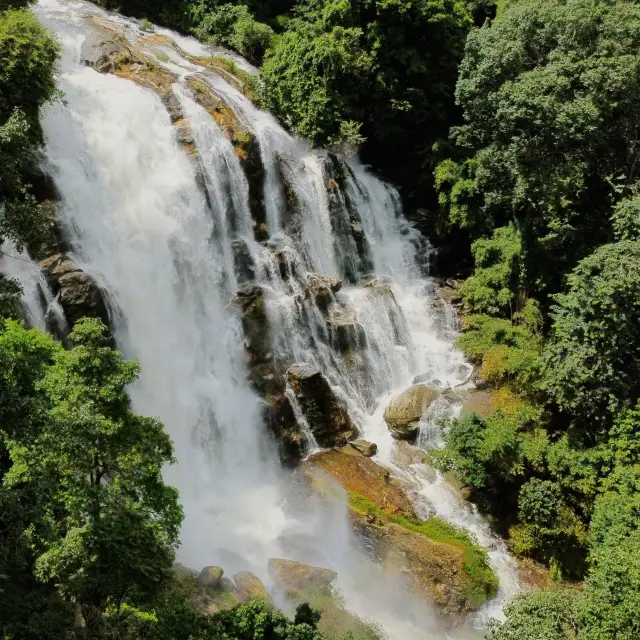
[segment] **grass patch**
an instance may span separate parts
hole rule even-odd
[[[355,492],[348,492],[349,505],[352,510],[364,516],[373,515],[383,523],[393,523],[413,532],[423,535],[431,540],[455,546],[461,549],[464,553],[464,571],[470,579],[471,583],[465,594],[470,605],[478,607],[488,599],[496,596],[499,584],[498,580],[488,563],[488,555],[486,550],[478,545],[469,533],[448,523],[437,517],[432,517],[425,521],[399,514],[390,515],[386,513],[376,505],[363,496]]]

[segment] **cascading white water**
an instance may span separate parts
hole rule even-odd
[[[263,425],[263,403],[248,384],[240,323],[226,308],[239,282],[232,243],[242,239],[255,266],[254,280],[268,292],[265,303],[278,356],[318,367],[345,402],[365,436],[379,445],[378,460],[404,476],[437,514],[472,531],[487,548],[501,583],[501,598],[487,611],[499,614],[501,603],[518,589],[510,558],[478,514],[460,502],[440,476],[428,475],[418,466],[401,469],[394,464],[394,444],[381,416],[387,400],[395,392],[407,388],[416,374],[452,387],[467,378],[463,357],[451,348],[450,336],[439,337],[431,308],[432,286],[422,275],[418,259],[429,251],[416,232],[401,218],[398,194],[354,161],[344,162],[314,151],[290,135],[225,80],[188,60],[172,47],[155,44],[165,54],[162,64],[179,78],[173,89],[193,134],[206,187],[206,198],[196,179],[193,165],[178,144],[166,109],[154,93],[123,79],[101,74],[83,65],[81,47],[92,27],[86,16],[98,15],[121,26],[129,37],[139,37],[136,24],[82,2],[40,0],[37,9],[40,19],[54,30],[64,46],[59,80],[68,104],[49,108],[43,122],[47,140],[46,163],[61,195],[57,215],[76,262],[109,292],[117,343],[127,356],[141,361],[143,373],[130,392],[136,411],[161,417],[174,441],[178,463],[167,469],[165,479],[179,488],[186,516],[181,536],[180,560],[191,567],[220,563],[229,572],[248,568],[265,580],[268,557],[290,557],[335,568],[349,608],[382,624],[393,638],[446,638],[432,612],[397,588],[353,547],[344,504],[329,507],[298,499],[294,478],[280,470],[276,450]],[[270,238],[265,247],[254,240],[247,181],[232,147],[212,119],[193,99],[183,79],[195,73],[225,101],[257,139],[265,172],[264,199]],[[343,354],[317,305],[301,297],[309,272],[345,279],[332,305],[334,325],[346,324],[359,348]],[[199,43],[170,34],[183,50],[203,56]],[[276,250],[285,255],[285,276],[274,257]],[[286,185],[295,199],[294,211],[287,202]]]
[[[62,309],[58,301],[52,294],[38,264],[29,258],[25,253],[21,253],[9,242],[4,242],[0,254],[0,273],[9,278],[13,278],[21,284],[23,291],[21,302],[22,303],[24,319],[28,327],[34,327],[48,330],[57,335],[64,334],[67,330],[67,323]]]

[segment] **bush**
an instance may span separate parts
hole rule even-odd
[[[520,265],[521,243],[520,235],[513,224],[494,230],[492,238],[476,240],[472,246],[472,252],[475,262],[475,273],[462,284],[460,292],[467,306],[477,313],[512,316],[515,310],[515,303],[520,281]]]
[[[536,524],[546,527],[552,527],[558,522],[562,499],[558,486],[550,481],[533,478],[521,487],[518,501],[519,517],[524,524]]]
[[[631,198],[627,198],[621,201],[615,206],[612,221],[613,230],[615,239],[619,241],[624,240],[640,241],[640,197],[636,196]]]
[[[514,319],[523,321],[521,325],[508,320],[496,318],[483,314],[468,316],[463,321],[463,334],[457,339],[456,344],[472,362],[481,364],[480,373],[481,377],[494,384],[509,383],[516,389],[528,388],[537,375],[539,359],[542,343],[541,335],[531,330],[531,326],[526,322],[535,322],[534,316],[528,320],[521,316]]]
[[[260,62],[265,52],[271,44],[274,36],[272,29],[267,25],[255,20],[245,5],[222,4],[208,12],[204,12],[200,23],[195,29],[195,33],[201,38],[209,41],[214,44],[231,48],[254,62]]]

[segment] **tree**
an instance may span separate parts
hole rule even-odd
[[[598,244],[610,238],[610,204],[631,192],[637,179],[640,126],[636,116],[640,102],[640,6],[634,2],[595,0],[575,0],[560,3],[555,0],[520,0],[508,3],[495,20],[469,34],[455,95],[464,113],[464,124],[451,130],[454,147],[437,177],[442,191],[441,203],[447,208],[452,222],[469,229],[476,237],[517,218],[522,234],[528,285],[544,292],[559,286],[562,274]]]
[[[462,56],[465,37],[472,20],[464,3],[454,0],[419,0],[412,2],[397,0],[349,0],[345,2],[330,0],[309,0],[298,7],[296,19],[288,21],[286,30],[266,55],[262,71],[265,87],[265,103],[277,115],[314,144],[325,144],[350,138],[354,142],[366,140],[362,149],[363,157],[399,180],[414,183],[418,174],[424,183],[428,174],[423,168],[432,156],[431,148],[434,142],[445,134],[455,112],[453,101],[456,67]]]
[[[640,197],[634,196],[620,201],[616,206],[612,217],[612,221],[614,236],[616,240],[627,240],[640,241]]]
[[[264,96],[265,104],[282,118],[290,121],[298,133],[317,145],[339,137],[343,123],[353,119],[360,111],[357,104],[365,87],[364,81],[370,72],[373,61],[370,54],[363,48],[361,41],[363,34],[360,29],[338,25],[326,26],[317,21],[310,22],[298,19],[291,23],[289,29],[276,40],[273,49],[267,53],[262,70],[265,85]]]
[[[602,246],[579,264],[569,276],[567,293],[556,295],[552,314],[553,326],[549,341],[544,350],[543,365],[544,386],[561,410],[567,412],[575,423],[581,422],[593,438],[600,438],[610,425],[613,415],[621,409],[633,407],[640,396],[637,383],[640,369],[640,242],[622,241],[617,243]]]
[[[489,626],[489,630],[485,636],[486,640],[576,640],[583,637],[577,633],[574,609],[575,594],[571,592],[553,591],[540,591],[517,596],[515,600],[504,609],[508,620],[503,624],[493,621]]]
[[[39,413],[28,407],[24,413],[31,423],[23,436],[6,442],[11,465],[3,479],[5,488],[38,487],[40,508],[25,531],[35,553],[34,573],[43,584],[56,584],[66,598],[79,603],[91,634],[99,634],[103,612],[110,599],[120,606],[126,598],[143,602],[154,595],[169,575],[182,516],[175,489],[164,485],[161,476],[162,465],[172,461],[172,445],[158,420],[133,414],[125,388],[136,380],[139,370],[137,363],[125,361],[120,354],[112,349],[99,320],[83,319],[69,336],[75,347],[68,351],[52,347],[53,361],[35,383],[34,402],[48,404],[47,418],[37,425],[32,425],[32,415]],[[26,336],[41,336],[10,324],[11,331]]]
[[[56,96],[54,66],[60,49],[52,34],[41,26],[35,17],[27,10],[10,9],[0,13],[0,242],[8,237],[21,249],[25,243],[37,247],[52,224],[52,212],[39,206],[31,192],[25,178],[26,171],[35,163],[35,153],[42,141],[42,134],[39,122],[39,109],[45,103]]]
[[[218,7],[204,11],[198,16],[197,25],[194,29],[197,36],[218,45],[225,46],[233,49],[254,63],[259,63],[262,59],[266,50],[270,47],[274,34],[272,29],[267,25],[255,20],[246,5],[223,4]]]
[[[519,518],[524,524],[538,524],[545,527],[552,527],[558,522],[562,501],[561,495],[557,485],[549,481],[533,478],[521,487],[518,500]]]
[[[466,304],[477,313],[513,316],[520,280],[521,237],[513,224],[508,226],[495,229],[490,239],[481,238],[473,243],[472,252],[475,263],[475,273],[462,284],[461,293]]]

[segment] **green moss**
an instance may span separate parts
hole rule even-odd
[[[221,56],[215,56],[212,60],[212,66],[219,66],[235,77],[239,82],[242,93],[253,102],[257,104],[259,95],[259,83],[258,76],[242,69],[231,59]]]
[[[423,535],[431,540],[455,546],[461,549],[464,553],[464,571],[471,580],[471,584],[467,589],[465,594],[470,605],[477,608],[488,599],[496,596],[499,584],[498,580],[488,563],[488,555],[485,549],[479,546],[474,540],[469,533],[452,525],[437,517],[432,517],[425,521],[399,514],[390,515],[386,513],[376,505],[363,496],[355,492],[348,492],[349,505],[352,510],[362,515],[373,515],[384,524],[393,523],[410,531]]]

